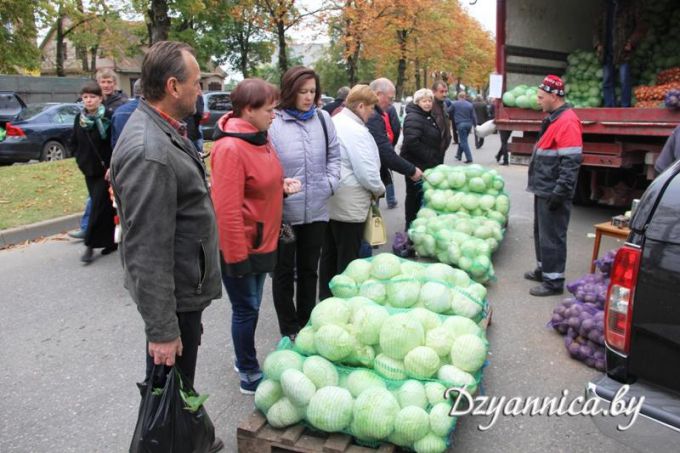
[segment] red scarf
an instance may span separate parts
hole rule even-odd
[[[394,134],[389,117],[388,113],[383,111],[382,116],[386,126],[386,131],[391,144],[394,140]]]

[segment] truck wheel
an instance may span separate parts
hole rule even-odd
[[[53,161],[62,160],[67,157],[67,152],[65,147],[61,143],[57,141],[52,140],[45,143],[45,144],[41,153],[40,161]]]

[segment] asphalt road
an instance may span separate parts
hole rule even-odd
[[[122,274],[118,254],[101,257],[85,268],[78,260],[84,245],[60,236],[52,240],[0,252],[0,387],[5,389],[0,411],[0,452],[122,452],[128,449],[137,415],[139,396],[135,383],[144,377],[144,341],[142,320],[122,284]],[[560,297],[538,299],[527,295],[532,283],[522,279],[522,273],[534,266],[532,231],[532,197],[525,190],[527,168],[522,166],[498,167],[492,157],[498,148],[498,136],[492,136],[481,150],[473,150],[476,163],[500,169],[511,195],[511,214],[506,237],[494,260],[498,280],[489,287],[489,299],[493,307],[493,322],[489,328],[490,364],[485,371],[484,390],[491,397],[559,397],[566,388],[573,397],[583,394],[585,383],[599,373],[568,357],[560,336],[545,326]],[[587,416],[561,417],[536,416],[500,417],[490,430],[480,431],[476,426],[490,422],[488,417],[467,416],[460,421],[454,434],[453,451],[479,452],[506,451],[518,452],[569,451],[625,452],[629,450],[601,434]],[[236,424],[253,410],[252,398],[238,393],[238,378],[232,367],[234,356],[229,333],[230,307],[226,297],[216,301],[204,312],[205,333],[199,355],[195,387],[210,396],[206,405],[220,437],[224,438],[227,452],[236,452]],[[592,225],[618,212],[606,208],[574,208],[569,231],[568,280],[588,272],[593,240],[587,235],[593,231]],[[273,349],[279,338],[268,279],[257,334],[257,346],[261,360]],[[384,212],[391,235],[403,227],[403,177],[396,178],[400,206]],[[601,251],[616,247],[616,241],[604,238]],[[447,163],[453,163],[453,152],[448,152]]]

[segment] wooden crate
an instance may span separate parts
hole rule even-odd
[[[309,430],[303,424],[298,424],[285,429],[277,429],[270,426],[262,414],[256,410],[246,419],[240,423],[237,429],[237,444],[239,453],[285,453],[289,452],[296,453],[397,453],[401,450],[391,444],[383,444],[377,448],[369,448],[353,444],[351,436],[339,433],[327,434]]]

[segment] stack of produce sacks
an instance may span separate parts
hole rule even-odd
[[[577,50],[568,56],[567,60],[568,64],[563,80],[565,84],[566,101],[570,103],[576,108],[586,108],[601,107],[603,99],[602,94],[603,72],[602,66],[594,52]]]
[[[503,104],[508,107],[513,107],[540,111],[541,109],[538,104],[537,95],[537,87],[532,87],[522,84],[506,91],[502,96]]]
[[[478,389],[488,352],[488,344],[484,331],[476,321],[464,316],[447,316],[428,309],[451,304],[457,287],[450,283],[453,277],[468,278],[465,273],[441,264],[425,265],[406,261],[383,253],[370,260],[356,260],[350,264],[350,276],[357,272],[377,282],[394,273],[395,262],[404,275],[417,276],[410,281],[420,284],[418,299],[424,292],[423,306],[412,308],[394,308],[392,294],[386,296],[379,304],[365,297],[356,295],[347,298],[331,297],[319,303],[312,312],[309,324],[298,333],[293,344],[288,337],[281,340],[276,351],[270,354],[263,363],[264,380],[255,393],[255,404],[273,427],[281,428],[302,422],[318,430],[351,434],[362,444],[374,446],[381,442],[389,442],[422,453],[445,452],[457,419],[448,416],[453,402],[444,396],[448,387],[464,388],[473,395]],[[471,293],[476,287],[485,293],[483,286],[468,281],[469,285],[460,289]]]
[[[399,258],[392,254],[383,253],[371,258],[353,260],[342,273],[335,276],[329,284],[332,294],[337,297],[346,299],[358,296],[384,306],[400,309],[416,308],[425,309],[438,314],[463,316],[478,322],[487,314],[488,304],[486,298],[487,290],[483,285],[473,282],[466,272],[441,263],[428,264],[415,262]]]
[[[435,258],[443,263],[453,265],[469,273],[476,282],[485,283],[493,279],[495,275],[490,257],[502,241],[509,211],[509,197],[503,190],[505,180],[494,170],[488,170],[478,165],[455,167],[441,165],[425,172],[424,195],[425,207],[421,209],[409,229],[408,234],[419,256]]]
[[[564,300],[553,312],[552,319],[548,324],[561,334],[565,335],[565,345],[571,357],[584,362],[589,366],[601,371],[605,371],[604,328],[604,307],[611,268],[616,253],[614,249],[606,254],[596,262],[597,272],[592,274],[587,274],[579,279],[568,284],[567,289],[574,297]]]

